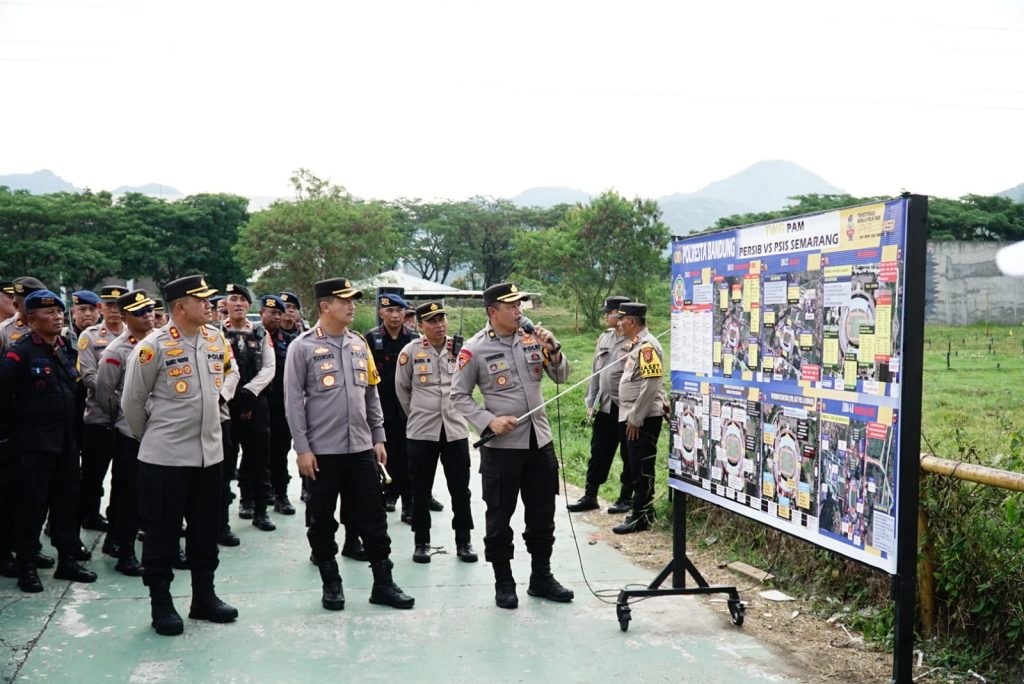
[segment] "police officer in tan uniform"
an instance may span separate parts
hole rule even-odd
[[[124,317],[126,330],[105,348],[100,357],[95,382],[95,400],[113,420],[116,431],[111,483],[111,509],[116,512],[112,518],[107,536],[117,550],[116,571],[127,576],[142,576],[143,569],[135,553],[135,542],[138,531],[137,465],[139,441],[132,436],[120,406],[121,395],[127,360],[133,353],[136,346],[154,327],[153,314],[154,302],[144,290],[135,290],[118,297],[117,304]]]
[[[443,467],[451,496],[457,557],[464,562],[476,562],[478,558],[470,542],[470,531],[473,527],[469,490],[470,462],[466,419],[454,410],[450,401],[451,382],[457,362],[457,354],[452,337],[448,336],[446,312],[441,302],[428,302],[415,309],[421,337],[407,344],[399,354],[395,379],[396,395],[407,418],[407,441],[409,466],[412,483],[412,524],[415,544],[413,562],[430,563],[430,504],[432,487],[439,458]]]
[[[81,528],[102,531],[108,529],[108,521],[100,512],[100,504],[104,492],[103,485],[115,448],[113,422],[105,407],[98,404],[95,394],[95,383],[100,356],[107,346],[124,331],[123,317],[116,300],[127,292],[126,288],[118,286],[104,286],[100,292],[103,320],[82,332],[78,337],[79,367],[86,391],[83,435],[81,451],[82,461],[82,484],[79,508]],[[118,553],[112,537],[108,535],[104,541],[103,552],[116,557]],[[116,513],[112,505],[108,510],[112,515]]]
[[[14,304],[14,285],[13,281],[7,280],[0,280],[0,324],[16,315],[17,309]]]
[[[187,550],[192,578],[192,601],[189,617],[219,623],[235,621],[239,612],[219,599],[214,590],[214,574],[218,564],[218,532],[223,458],[219,409],[227,376],[235,372],[223,333],[208,324],[209,299],[215,292],[199,274],[174,280],[166,285],[163,293],[172,313],[167,327],[151,332],[128,358],[121,403],[130,434],[140,440],[138,459],[139,520],[145,533],[142,558],[144,583],[149,587],[153,628],[161,635],[175,635],[183,632],[183,623],[172,602],[170,591],[173,564],[178,557],[178,540],[183,518],[187,523]]]
[[[24,276],[13,279],[13,300],[16,311],[15,315],[0,323],[0,353],[23,337],[30,333],[23,308],[24,299],[33,292],[47,289],[45,285],[36,278]]]
[[[532,565],[528,594],[560,602],[570,602],[575,596],[551,575],[550,561],[554,540],[555,499],[558,489],[558,467],[548,420],[544,411],[541,382],[545,374],[559,384],[569,377],[569,365],[552,333],[539,327],[529,333],[520,327],[522,301],[529,298],[510,282],[487,287],[483,295],[489,323],[461,349],[451,391],[451,403],[483,435],[488,432],[498,435],[481,449],[480,469],[486,512],[485,557],[494,570],[496,606],[511,609],[518,608],[518,598],[510,564],[514,551],[510,521],[520,495],[524,504],[525,530],[523,535]],[[471,394],[478,385],[485,405],[478,405]],[[516,419],[534,409],[538,409],[521,423]]]
[[[620,328],[629,341],[625,349],[628,354],[619,383],[620,421],[624,426],[634,491],[632,513],[619,525],[612,529],[616,534],[626,534],[649,529],[653,519],[653,501],[655,462],[665,403],[663,353],[660,342],[646,329],[647,304],[630,302],[620,305],[618,312]]]
[[[624,347],[630,340],[619,332],[617,314],[619,305],[629,301],[627,297],[613,296],[605,299],[603,310],[608,327],[598,338],[592,363],[592,375],[584,401],[589,415],[593,420],[593,426],[584,495],[577,501],[567,506],[568,511],[575,512],[599,509],[597,498],[599,488],[607,479],[611,464],[618,449],[622,462],[622,468],[620,476],[620,492],[616,501],[607,511],[612,514],[629,511],[632,497],[632,478],[629,471],[624,427],[618,421],[619,406],[618,385],[623,369]]]
[[[299,473],[310,480],[307,507],[309,526],[307,536],[323,582],[322,606],[329,610],[343,610],[345,601],[337,559],[335,503],[341,496],[342,516],[352,531],[361,537],[374,576],[369,602],[399,608],[412,608],[415,602],[393,582],[389,537],[377,464],[387,464],[382,410],[376,388],[380,378],[365,339],[350,329],[354,319],[355,301],[363,295],[344,278],[334,278],[314,284],[319,319],[312,329],[299,336],[290,346],[287,357],[284,384],[286,414],[294,443]]]

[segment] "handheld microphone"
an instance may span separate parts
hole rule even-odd
[[[532,321],[526,316],[522,316],[519,321],[520,326],[523,330],[525,332],[532,335],[535,331],[535,327]]]

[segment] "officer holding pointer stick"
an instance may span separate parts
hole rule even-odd
[[[543,405],[541,382],[545,374],[557,383],[566,381],[570,368],[553,333],[543,328],[523,325],[521,302],[529,298],[510,282],[487,287],[483,295],[489,323],[461,349],[451,391],[451,403],[483,435],[489,432],[496,435],[481,451],[482,495],[486,505],[485,559],[492,564],[495,580],[495,601],[500,608],[517,609],[518,599],[510,562],[514,554],[513,537],[510,521],[520,495],[524,503],[525,525],[523,537],[532,560],[528,594],[563,603],[575,598],[572,591],[562,586],[551,574],[550,561],[554,540],[555,497],[558,490],[558,469],[549,423]],[[471,395],[478,385],[485,405],[479,406]],[[515,418],[538,408],[521,423]]]

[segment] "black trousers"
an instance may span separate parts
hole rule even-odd
[[[595,412],[591,442],[591,455],[588,465],[585,491],[588,496],[597,496],[600,486],[606,482],[617,450],[622,461],[619,499],[631,499],[633,494],[633,476],[630,471],[624,424],[618,421],[619,406],[612,401],[610,413]]]
[[[316,454],[319,471],[315,480],[309,480],[309,499],[307,503],[308,539],[314,559],[318,564],[335,558],[339,552],[335,536],[339,525],[334,516],[336,503],[340,496],[341,506],[340,518],[345,522],[348,532],[357,534],[362,540],[368,559],[372,562],[388,559],[391,548],[376,458],[372,450],[348,454]]]
[[[206,467],[175,467],[138,462],[139,519],[145,534],[141,561],[145,569],[143,579],[146,585],[173,581],[173,563],[178,559],[179,537],[183,519],[187,522],[186,541],[186,554],[193,572],[214,572],[218,566],[218,521],[223,473],[222,462]]]
[[[403,416],[385,418],[384,424],[388,457],[387,462],[387,468],[392,478],[392,483],[385,486],[385,497],[393,501],[402,500],[403,509],[407,505],[411,506],[411,486],[406,435],[407,419]]]
[[[626,440],[631,471],[634,477],[633,484],[633,515],[637,517],[644,516],[648,521],[653,520],[653,498],[657,444],[663,419],[661,415],[646,418],[640,428],[639,437],[635,440]]]
[[[77,547],[79,531],[78,522],[80,473],[77,453],[70,444],[61,453],[20,450],[7,453],[13,465],[14,506],[15,510],[12,539],[13,550],[21,557],[32,556],[41,550],[40,535],[48,510],[50,515],[51,541],[61,557],[69,556]]]
[[[513,559],[514,554],[513,533],[509,523],[517,505],[517,498],[521,497],[524,505],[525,529],[522,535],[529,553],[536,559],[550,558],[554,541],[554,521],[555,499],[558,489],[558,467],[555,452],[551,443],[537,448],[535,437],[531,431],[531,446],[527,449],[502,449],[481,447],[480,473],[482,477],[482,496],[486,506],[485,559],[490,562]]]
[[[270,424],[270,455],[269,459],[271,484],[274,496],[279,498],[287,495],[287,489],[291,478],[288,469],[288,456],[292,446],[292,439],[285,412],[284,405],[270,402],[269,406]]]
[[[0,442],[0,520],[7,522],[0,525],[0,560],[4,560],[13,550],[13,528],[15,517],[15,497],[17,490],[15,486],[15,475],[13,457],[8,457],[8,449],[6,439]]]
[[[409,439],[407,443],[410,473],[412,482],[412,528],[420,539],[420,533],[425,533],[425,539],[429,540],[429,531],[431,527],[430,501],[439,458],[443,469],[451,498],[453,515],[452,530],[473,530],[473,522],[470,507],[470,458],[467,438],[448,442],[443,426],[439,441],[430,441]]]
[[[224,468],[221,486],[221,512],[219,518],[219,530],[226,530],[230,528],[229,519],[229,508],[231,501],[231,494],[230,485],[231,479],[229,471],[237,454],[237,445],[233,442],[230,420],[221,422],[222,432],[222,448]]]
[[[113,463],[111,491],[112,508],[116,513],[110,522],[112,538],[119,544],[123,556],[134,551],[136,538],[139,528],[138,501],[138,455],[140,442],[118,431],[115,437],[116,450]]]
[[[83,440],[81,446],[81,482],[78,514],[80,519],[99,513],[101,500],[104,494],[103,483],[115,452],[115,431],[107,426],[84,424],[83,429]],[[112,505],[107,513],[116,515]]]
[[[272,499],[270,484],[270,439],[268,403],[266,397],[258,397],[255,402],[246,406],[246,410],[252,409],[249,418],[243,418],[235,406],[232,405],[230,425],[233,442],[241,447],[241,464],[239,470],[239,489],[242,500],[253,504],[256,510],[265,510],[267,505]]]

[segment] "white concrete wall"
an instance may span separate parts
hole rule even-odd
[[[929,324],[960,325],[986,322],[1020,324],[1024,319],[1024,278],[1013,278],[1001,275],[995,264],[995,253],[1007,242],[941,241],[929,241],[927,247],[926,319]]]

